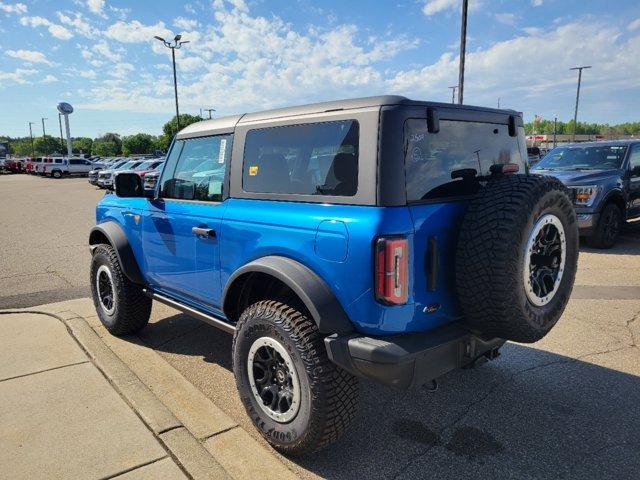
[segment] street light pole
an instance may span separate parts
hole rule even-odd
[[[46,150],[43,152],[46,156],[47,155],[46,142],[45,119],[46,120],[49,118],[41,117],[42,122],[43,134],[43,148]]]
[[[163,43],[165,47],[170,48],[172,53],[173,74],[174,84],[174,90],[176,111],[176,115],[177,131],[180,131],[179,110],[178,98],[177,83],[176,65],[175,56],[175,50],[181,48],[183,44],[189,43],[189,41],[181,41],[181,35],[176,35],[173,40],[173,42],[168,42],[161,37],[157,36],[153,37],[155,38]]]
[[[59,122],[60,133],[61,149],[64,145],[63,134],[62,123],[62,119],[61,121],[62,115],[59,113],[58,112]]]
[[[572,138],[572,142],[575,142],[577,125],[577,119],[579,100],[581,83],[582,69],[589,69],[593,67],[589,66],[581,66],[577,67],[570,68],[570,70],[578,70],[578,79],[576,99],[574,115],[574,120]]]
[[[452,99],[451,103],[454,104],[455,104],[455,97],[456,89],[459,87],[456,85],[454,86],[447,87],[452,90]]]
[[[464,83],[465,57],[466,49],[467,22],[468,4],[468,0],[463,0],[462,5],[461,37],[460,44],[459,76],[458,89],[458,103],[463,105]]]
[[[217,110],[213,109],[204,109],[204,111],[209,113],[209,119],[212,119],[212,112],[214,112]]]
[[[557,116],[555,116],[554,119],[554,124],[553,143],[553,148],[556,148],[557,144]]]
[[[28,122],[29,126],[30,135],[31,143],[31,155],[33,158],[34,154],[34,144],[33,140],[32,125],[35,123],[33,122]]]

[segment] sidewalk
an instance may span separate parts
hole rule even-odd
[[[132,337],[121,339],[108,335],[97,319],[91,299],[79,299],[15,311],[0,311],[0,397],[3,407],[0,411],[0,477],[15,479],[47,478],[120,479],[236,479],[257,478],[282,480],[298,478],[267,450],[259,444],[155,352]]]
[[[0,414],[0,461],[4,478],[115,478],[147,478],[170,479],[187,478],[153,435],[92,363],[59,319],[48,315],[29,313],[0,314],[0,396],[2,403]]]

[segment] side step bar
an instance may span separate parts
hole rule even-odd
[[[144,287],[143,291],[145,295],[166,305],[176,309],[192,317],[205,322],[219,329],[231,334],[235,333],[235,326],[207,313],[202,312],[192,307],[185,305],[158,293]]]

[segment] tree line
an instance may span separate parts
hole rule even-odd
[[[628,122],[614,125],[594,123],[577,122],[576,134],[602,135],[607,136],[630,135],[640,135],[640,122]],[[543,119],[537,122],[530,122],[525,124],[525,130],[526,134],[543,134],[552,135],[554,132],[554,123],[553,119]],[[557,121],[556,134],[572,134],[574,124],[573,120],[567,122]]]
[[[96,138],[82,137],[72,138],[72,153],[78,155],[83,154],[102,157],[125,156],[141,154],[153,154],[158,151],[166,152],[177,130],[176,116],[163,125],[163,134],[158,136],[142,133],[125,136],[110,132]],[[40,156],[56,154],[66,155],[67,149],[66,142],[56,137],[48,135],[33,138],[33,149],[30,136],[15,138],[0,136],[0,141],[8,141],[10,154],[16,156],[32,156]],[[199,116],[183,114],[179,116],[181,128],[203,119]]]

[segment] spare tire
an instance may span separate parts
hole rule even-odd
[[[545,336],[559,319],[567,303],[572,290],[577,266],[579,238],[576,215],[565,186],[559,181],[551,177],[531,175],[502,175],[491,179],[487,183],[470,202],[461,227],[456,256],[456,282],[458,296],[467,325],[475,332],[488,336],[528,343],[534,342]]]

